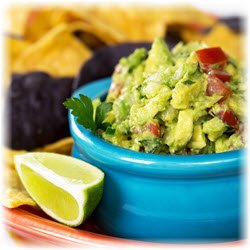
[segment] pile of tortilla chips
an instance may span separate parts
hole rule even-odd
[[[56,76],[75,76],[83,62],[87,60],[91,55],[93,50],[101,46],[126,41],[152,41],[155,37],[164,36],[170,24],[177,23],[184,26],[196,23],[196,26],[207,28],[212,26],[217,19],[194,8],[185,6],[179,7],[151,8],[144,8],[140,6],[134,7],[98,7],[69,6],[68,8],[62,7],[49,7],[15,6],[9,9],[9,26],[6,31],[6,38],[8,55],[9,67],[10,72],[18,72],[22,73],[34,70],[41,70]]]
[[[201,39],[212,45],[222,46],[229,53],[237,57],[242,56],[241,35],[235,33],[223,24],[217,25],[217,18],[211,14],[205,13],[195,8],[188,6],[145,7],[139,6],[105,6],[99,7],[75,5],[66,7],[26,6],[19,6],[17,5],[10,8],[8,13],[9,21],[6,30],[7,66],[8,72],[18,72],[22,73],[37,70],[41,70],[56,76],[76,76],[80,67],[91,55],[95,49],[105,45],[128,41],[151,41],[156,37],[165,37],[169,30],[175,29],[181,34],[181,38],[185,41]],[[205,35],[201,32],[212,27],[212,31]]]
[[[5,86],[7,87],[11,73],[26,73],[32,71],[43,71],[53,76],[62,77],[66,76],[75,77],[83,63],[90,58],[94,51],[103,46],[128,41],[151,41],[157,37],[165,37],[171,32],[177,32],[182,40],[186,42],[193,40],[203,40],[213,46],[220,46],[233,56],[242,58],[242,35],[234,32],[224,24],[218,23],[218,19],[214,16],[189,6],[144,7],[140,6],[106,6],[98,7],[77,5],[64,7],[54,6],[26,6],[16,5],[9,8],[8,13],[8,26],[5,31],[6,51],[6,67]],[[21,184],[14,168],[13,158],[15,154],[25,153],[27,151],[14,151],[6,148],[3,153],[4,163],[3,172],[5,185],[3,199],[3,204],[11,208],[26,204],[34,206],[35,202],[31,199]],[[72,138],[66,138],[59,141],[33,151],[55,152],[69,155],[73,144]],[[205,34],[204,30],[211,30]]]

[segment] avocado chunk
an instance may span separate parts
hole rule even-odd
[[[175,88],[172,92],[172,96],[171,105],[176,109],[186,109],[189,107],[190,97],[190,90],[189,86],[186,85],[180,82],[178,83],[177,83]]]
[[[176,122],[178,117],[178,110],[174,109],[171,105],[167,105],[167,106],[164,111],[160,112],[158,115],[159,118],[164,122],[167,127],[172,124]]]
[[[223,135],[219,138],[216,140],[215,145],[215,152],[217,153],[224,152],[232,150],[236,150],[241,148],[245,145],[244,144],[241,137],[239,135],[235,134],[234,134],[229,137],[225,135]]]
[[[205,147],[206,145],[206,139],[204,134],[202,130],[202,126],[200,125],[196,125],[194,126],[193,135],[190,142],[188,143],[188,147],[192,149],[192,148],[195,149],[201,149]]]
[[[178,119],[177,123],[175,127],[169,130],[169,133],[165,140],[166,144],[169,145],[169,149],[171,153],[173,153],[185,147],[188,142],[191,138],[193,133],[193,112],[191,109],[187,109],[179,112]],[[168,138],[171,138],[172,136],[172,140],[168,140]]]
[[[220,137],[227,129],[227,128],[226,124],[222,122],[223,121],[218,118],[219,117],[215,117],[210,120],[206,121],[203,125],[203,132],[208,135],[209,140],[212,141],[216,141],[216,139]]]
[[[171,91],[161,91],[159,94],[154,97],[148,100],[146,100],[144,106],[139,106],[142,104],[136,104],[132,105],[130,112],[130,125],[133,126],[138,125],[142,125],[153,118],[158,112],[163,111],[167,103],[171,96]]]
[[[138,48],[140,49],[136,49],[130,56],[126,58],[122,58],[119,63],[125,70],[126,72],[131,73],[143,60],[147,57],[147,53],[146,49],[142,48]]]
[[[145,63],[145,70],[144,72],[146,76],[152,74],[161,69],[165,69],[167,66],[172,65],[172,57],[170,52],[166,44],[162,38],[157,38],[152,45],[152,49],[150,50],[149,55]]]
[[[242,99],[239,95],[233,94],[229,99],[228,105],[231,110],[238,116],[240,117],[244,117],[244,103]]]

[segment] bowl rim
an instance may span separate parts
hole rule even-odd
[[[199,176],[203,175],[208,176],[216,176],[237,174],[241,172],[245,161],[245,149],[236,150],[220,153],[189,155],[163,155],[134,151],[111,144],[77,123],[75,118],[69,111],[69,121],[71,134],[76,144],[87,149],[95,148],[91,152],[96,154],[92,157],[96,158],[100,157],[110,163],[110,167],[114,168],[117,170],[148,174],[175,175],[175,176],[184,175]],[[93,99],[100,97],[107,93],[107,91],[111,82],[111,78],[103,78],[89,83],[80,87],[74,92],[72,96],[77,96],[80,94],[84,94]],[[110,152],[112,152],[112,160],[110,160]]]

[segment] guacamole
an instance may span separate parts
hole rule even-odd
[[[242,66],[236,60],[225,54],[221,48],[217,47],[210,48],[202,42],[194,42],[187,44],[179,43],[170,51],[163,39],[158,38],[154,42],[149,52],[143,48],[137,49],[129,57],[121,59],[116,67],[112,77],[112,83],[105,102],[113,104],[110,110],[106,115],[104,122],[106,124],[105,129],[101,129],[97,132],[102,138],[114,144],[128,149],[150,153],[171,154],[198,154],[215,153],[239,149],[244,147],[243,132],[244,109],[245,103],[244,95],[245,89]],[[94,107],[101,101],[95,100]]]

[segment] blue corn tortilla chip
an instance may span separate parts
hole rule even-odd
[[[219,18],[215,25],[219,23],[222,23],[229,27],[231,30],[237,33],[243,33],[244,27],[243,22],[244,24],[244,18],[239,16],[231,16],[229,17],[223,17]],[[215,26],[211,26],[203,31],[204,34],[206,34],[210,32],[213,28]]]
[[[67,111],[62,104],[66,98],[70,97],[72,92],[72,86],[73,78],[54,78],[45,73],[39,72],[31,72],[33,73],[21,74],[13,74],[6,98],[5,105],[5,121],[7,121],[7,138],[4,140],[8,147],[18,150],[19,149],[31,150],[35,148],[40,147],[53,142],[70,135],[68,124]]]
[[[239,16],[234,16],[230,17],[223,17],[219,19],[219,22],[221,22],[225,24],[229,27],[235,32],[240,33],[242,33],[244,29],[244,24],[243,26],[244,21],[244,18]]]

